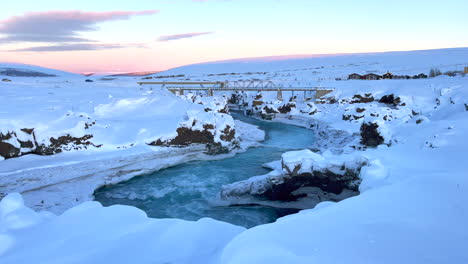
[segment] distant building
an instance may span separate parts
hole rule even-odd
[[[372,73],[368,73],[370,74],[367,74],[363,76],[362,75],[363,79],[368,80],[378,80],[382,78],[382,76]]]
[[[464,67],[464,73],[467,74],[468,74],[468,67]]]
[[[393,74],[389,72],[385,73],[382,77],[382,79],[393,79]]]
[[[362,79],[362,76],[356,73],[353,73],[349,75],[348,78],[350,80],[358,80]]]

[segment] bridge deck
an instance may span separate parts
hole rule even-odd
[[[278,86],[272,87],[248,87],[229,87],[227,82],[223,82],[138,82],[139,85],[161,85],[168,90],[174,93],[179,92],[180,95],[183,95],[185,91],[207,91],[209,96],[213,96],[213,91],[272,91],[277,92],[277,97],[279,101],[283,99],[282,92],[288,91],[297,92],[303,91],[305,96],[307,91],[312,91],[316,92],[315,98],[319,98],[327,94],[332,92],[335,88],[327,87],[282,87]],[[166,87],[166,85],[200,85],[200,87],[186,86],[170,86]],[[204,87],[203,85],[213,85],[209,87]],[[272,82],[268,82],[269,84]]]
[[[285,88],[281,87],[275,88],[247,88],[229,87],[217,88],[203,87],[197,88],[199,87],[165,87],[166,89],[173,90],[199,91],[205,91],[209,90],[216,91],[279,91],[277,90],[286,91],[307,91],[328,90],[334,90],[333,88],[329,87],[291,87]]]

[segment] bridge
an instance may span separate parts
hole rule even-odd
[[[304,92],[304,98],[307,92],[315,92],[315,99],[319,98],[333,91],[335,88],[327,87],[280,87],[270,81],[256,80],[251,80],[249,81],[236,81],[232,82],[228,81],[224,82],[197,82],[193,81],[181,82],[138,82],[139,85],[161,85],[162,87],[167,89],[175,94],[183,95],[185,91],[206,91],[209,96],[213,96],[214,91],[232,91],[236,92],[249,91],[255,91],[259,92],[264,91],[276,91],[278,100],[283,100],[283,92],[287,91],[296,92]]]

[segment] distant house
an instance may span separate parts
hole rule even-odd
[[[353,73],[349,75],[348,78],[350,80],[358,80],[362,79],[362,76],[356,73]]]
[[[389,72],[385,73],[382,77],[382,79],[393,79],[393,74]]]
[[[467,74],[468,74],[468,67],[464,67],[464,73]]]
[[[372,73],[368,73],[370,74],[367,74],[363,76],[362,75],[363,79],[368,80],[378,80],[382,78],[382,76]]]

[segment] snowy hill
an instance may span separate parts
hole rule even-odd
[[[10,63],[0,63],[0,76],[17,77],[69,77],[67,78],[75,77],[79,77],[79,75],[67,72],[52,69],[36,66],[24,64]]]
[[[346,54],[281,56],[239,59],[190,65],[172,69],[157,74],[154,76],[170,76],[182,74],[196,79],[205,80],[213,79],[230,80],[246,79],[244,77],[265,79],[291,83],[294,79],[289,78],[293,75],[306,78],[315,83],[319,80],[326,79],[345,78],[353,72],[361,74],[372,72],[382,74],[388,71],[398,74],[407,74],[412,75],[422,73],[428,73],[431,68],[438,68],[442,71],[462,70],[468,62],[468,48],[455,48],[451,49],[388,52],[378,53]]]
[[[233,118],[225,112],[226,100],[209,98],[180,98],[165,90],[141,87],[135,82],[139,79],[131,77],[114,78],[110,80],[97,78],[89,82],[88,77],[26,65],[2,64],[3,67],[17,71],[56,76],[48,78],[18,77],[7,77],[5,81],[0,81],[0,92],[3,102],[0,107],[0,197],[12,191],[26,193],[30,190],[39,190],[26,197],[26,203],[34,208],[49,209],[55,212],[61,212],[83,201],[90,200],[95,189],[106,184],[114,183],[185,161],[196,159],[209,159],[205,146],[210,148],[209,154],[237,149],[240,143]],[[71,180],[86,176],[88,183],[75,185]],[[53,191],[43,187],[61,184],[60,188]],[[64,197],[64,189],[68,189],[75,194]],[[116,176],[123,169],[128,166],[129,172]],[[224,140],[224,133],[235,134]],[[170,149],[174,146],[186,148]],[[67,173],[59,173],[66,168]],[[30,182],[31,177],[38,179]],[[138,166],[133,165],[140,161]]]

